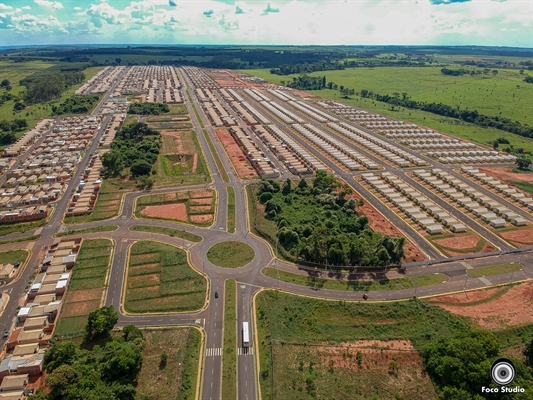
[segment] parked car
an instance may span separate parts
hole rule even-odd
[[[3,335],[3,339],[4,339],[8,338],[9,334],[9,330],[5,330]]]

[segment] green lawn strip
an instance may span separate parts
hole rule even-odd
[[[41,235],[31,235],[33,236],[29,236],[20,238],[4,240],[0,240],[0,245],[15,243],[23,242],[28,241],[35,241],[40,239],[41,237]]]
[[[467,318],[454,315],[437,306],[433,306],[417,300],[387,303],[378,303],[327,301],[291,295],[270,290],[259,293],[256,298],[257,322],[257,341],[259,345],[260,368],[258,372],[262,398],[290,398],[311,399],[311,396],[300,396],[298,391],[294,391],[292,379],[287,380],[276,374],[276,360],[272,360],[272,343],[302,344],[337,344],[362,340],[410,340],[416,349],[442,338],[451,337],[462,334],[470,329],[470,323]],[[347,399],[352,398],[353,390],[326,398]],[[331,378],[323,385],[338,385],[334,374]],[[308,362],[304,369],[306,375],[312,375]],[[316,364],[323,363],[315,357],[312,361]],[[294,375],[295,380],[302,375]],[[321,392],[322,385],[316,389]]]
[[[533,194],[533,184],[529,182],[512,181],[510,182],[518,188],[528,193],[529,193]]]
[[[104,287],[107,271],[109,267],[111,253],[113,246],[111,241],[107,239],[84,239],[78,258],[73,268],[71,278],[69,284],[69,291],[76,290],[90,289]]]
[[[177,397],[178,400],[192,400],[196,398],[196,385],[198,377],[198,371],[200,360],[200,348],[202,340],[201,334],[199,330],[190,327],[186,348],[185,357],[183,363],[183,368],[182,375]]]
[[[118,229],[118,226],[114,225],[105,226],[107,225],[100,225],[102,226],[81,229],[77,229],[64,231],[57,233],[52,236],[56,237],[60,237],[64,236],[77,235],[93,233],[106,232],[114,231]]]
[[[19,261],[21,265],[23,265],[30,253],[26,250],[19,249],[21,250],[12,250],[0,252],[0,264],[14,264]]]
[[[235,191],[233,187],[229,187],[227,188],[228,194],[228,204],[227,227],[227,231],[233,234],[236,230],[236,220],[235,201],[236,203]]]
[[[36,229],[45,225],[47,221],[47,217],[39,220],[35,221],[19,223],[14,223],[4,224],[0,225],[0,236],[6,235],[14,233],[22,233],[32,231]]]
[[[130,251],[130,260],[135,257],[136,261],[135,268],[137,272],[144,265],[152,267],[154,263],[153,256],[158,253],[159,260],[156,264],[159,268],[148,274],[128,275],[126,286],[124,309],[128,312],[142,313],[147,312],[184,311],[191,311],[200,309],[204,305],[207,287],[205,278],[192,269],[187,259],[186,252],[174,246],[150,241],[140,241],[132,245]],[[142,258],[147,254],[147,259],[143,265],[138,263]],[[134,266],[129,262],[128,271]]]
[[[486,276],[491,276],[509,273],[513,271],[518,271],[524,269],[519,263],[513,264],[508,263],[506,264],[501,264],[483,267],[468,269],[467,272],[468,275],[473,278],[478,278]]]
[[[208,260],[215,265],[226,268],[236,268],[244,266],[253,260],[255,256],[255,253],[252,247],[243,242],[237,241],[226,241],[214,245],[208,250],[207,255]]]
[[[447,305],[457,307],[455,306],[461,307],[465,307],[474,306],[490,302],[500,297],[509,291],[510,288],[515,285],[508,285],[490,296],[484,299],[479,300],[470,302],[455,302],[457,303],[447,302],[435,301],[428,299],[431,304],[442,305]]]
[[[224,314],[224,343],[223,347],[222,396],[223,399],[237,399],[237,384],[236,380],[237,368],[237,358],[236,351],[237,347],[236,308],[236,282],[233,278],[225,281]]]
[[[198,122],[201,128],[205,128],[205,126],[193,102],[189,93],[188,91],[187,94],[189,101],[192,107]]]
[[[144,225],[134,225],[129,228],[130,230],[135,231],[147,232],[166,235],[172,237],[180,237],[192,242],[199,242],[203,240],[201,236],[190,233],[182,230],[170,228],[161,227]]]
[[[533,152],[533,140],[508,132],[491,128],[485,128],[454,119],[419,110],[412,110],[401,107],[396,107],[392,110],[391,105],[368,98],[361,98],[357,94],[348,99],[341,98],[338,90],[323,89],[309,92],[314,95],[338,101],[345,104],[381,114],[388,117],[411,122],[437,130],[447,134],[480,143],[484,145],[489,145],[500,137],[506,139],[516,148],[522,148]],[[357,93],[362,89],[372,90],[376,93],[392,95],[392,86],[396,92],[402,93],[395,82],[391,87],[390,82],[381,79],[367,80],[359,80],[359,73],[366,73],[366,69],[361,68],[338,71],[319,71],[308,75],[313,76],[326,76],[328,81],[332,81],[340,85],[343,80],[334,75],[338,73],[347,74],[348,80],[343,86],[354,89]],[[520,113],[518,120],[531,123],[531,112],[527,112],[523,107],[516,107],[511,93],[529,95],[526,85],[518,82],[520,88],[504,87],[508,93],[504,96],[496,96],[494,91],[491,102],[484,101],[488,108],[480,107],[476,111],[490,115],[497,115],[501,112],[503,117],[509,117],[513,114]],[[269,69],[260,69],[258,70],[243,70],[242,72],[265,79],[269,82],[278,83],[282,80],[286,82],[291,81],[293,75],[282,76],[269,73]],[[401,74],[407,74],[405,83],[410,85],[415,81],[419,81],[418,75],[419,71],[423,76],[425,68],[402,68],[392,67],[387,69],[397,71]],[[441,85],[439,90],[435,90],[435,82],[428,81],[429,85],[434,85],[432,91],[436,96],[440,95],[445,91],[456,91],[459,86],[452,86],[448,87]],[[482,82],[490,85],[493,80],[482,76],[481,81],[477,80],[473,82]],[[409,87],[405,91],[415,99],[422,100],[414,95],[414,90]],[[369,73],[380,74],[383,68],[374,68]],[[474,93],[480,88],[472,87],[464,93]],[[460,108],[473,108],[466,100]],[[460,77],[441,76],[447,79],[454,78],[460,82]],[[512,101],[502,101],[505,96],[511,96]],[[436,99],[430,100],[448,104],[446,101]],[[453,93],[453,97],[459,97],[459,93]],[[426,95],[432,95],[429,90]],[[499,145],[503,148],[509,145]],[[486,90],[492,91],[487,86]],[[505,112],[501,111],[505,106]],[[461,99],[465,99],[464,95]]]
[[[75,336],[82,336],[85,332],[85,326],[87,323],[88,315],[82,315],[84,316],[68,317],[60,317],[56,328],[54,333],[54,337],[61,339],[62,337]]]
[[[216,150],[214,146],[210,136],[207,132],[208,131],[204,130],[202,131],[207,142],[215,162],[219,171],[221,175],[222,180],[225,182],[229,182],[230,180],[228,175],[223,165],[219,155]]]
[[[407,289],[414,287],[414,282],[417,282],[418,286],[427,286],[442,283],[450,279],[444,274],[432,274],[417,276],[410,278],[396,278],[388,280],[366,281],[352,281],[317,278],[317,277],[294,274],[284,271],[279,271],[279,279],[282,281],[310,287],[341,291],[345,290],[362,291],[383,291]],[[263,274],[274,279],[278,279],[278,272],[277,268],[267,267],[262,270]]]
[[[177,329],[152,329],[143,330],[143,335],[146,344],[143,349],[143,363],[137,379],[137,399],[145,399],[158,400],[175,399],[178,395],[180,382],[182,381],[183,367],[183,363],[187,350],[186,348],[188,335],[190,328],[179,328]],[[162,360],[162,354],[166,354],[166,360]]]

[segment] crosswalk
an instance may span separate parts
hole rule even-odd
[[[243,348],[239,347],[238,350],[238,355],[253,355],[253,347]]]
[[[210,357],[221,356],[222,354],[222,348],[207,348],[205,354],[206,357]]]

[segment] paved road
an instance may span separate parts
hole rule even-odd
[[[232,166],[195,97],[193,87],[185,73],[181,76],[190,85],[188,90],[225,169],[230,177],[230,182],[223,182],[191,104],[188,100],[187,106],[213,178],[209,184],[154,190],[150,193],[211,187],[217,190],[219,195],[218,215],[214,226],[209,229],[163,221],[139,220],[133,217],[135,199],[147,192],[129,193],[125,195],[121,212],[115,219],[78,225],[73,228],[116,225],[120,228],[113,232],[95,233],[81,236],[89,238],[104,237],[113,238],[116,242],[105,303],[119,310],[120,316],[117,327],[133,324],[140,326],[155,326],[194,325],[204,329],[205,339],[201,398],[212,400],[221,398],[224,281],[229,278],[237,280],[237,326],[238,398],[248,400],[257,399],[257,373],[254,360],[258,353],[255,348],[251,300],[255,292],[262,288],[278,288],[290,293],[310,295],[320,298],[361,301],[362,292],[326,290],[295,285],[261,275],[261,269],[268,265],[274,265],[284,271],[302,274],[317,274],[282,261],[274,262],[272,251],[266,242],[249,233],[244,186],[251,181],[243,182],[234,174]],[[194,313],[126,315],[121,308],[128,251],[134,240],[156,239],[189,250],[192,267],[208,277],[209,293],[205,307],[200,311]],[[511,254],[496,257],[454,262],[409,268],[400,275],[395,272],[388,272],[388,277],[404,276],[408,277],[440,271],[449,277],[449,281],[441,284],[396,291],[371,292],[371,300],[391,300],[416,296],[427,296],[452,291],[485,287],[489,284],[497,284],[533,278],[533,253]],[[42,238],[36,242],[29,265],[20,278],[4,287],[12,297],[0,319],[0,327],[9,326],[15,314],[19,299],[24,293],[34,266],[38,264],[40,250],[53,243],[52,234],[64,228],[61,221],[68,202],[70,190],[77,185],[81,172],[88,161],[88,154],[93,153],[109,119],[104,122],[93,144],[86,154],[62,199],[56,204],[56,211],[48,225],[42,229]],[[353,173],[344,172],[328,159],[293,134],[292,136],[364,196],[366,200],[370,203],[401,229],[403,233],[433,259],[441,259],[441,255],[393,212],[372,196],[352,177]],[[238,240],[248,243],[255,251],[255,259],[244,267],[233,269],[218,268],[207,260],[206,254],[211,245],[228,240]],[[521,271],[481,279],[465,277],[466,266],[475,268],[504,262],[520,262],[526,267]],[[147,232],[130,231],[131,227],[139,224],[160,227],[178,228],[204,237],[200,243],[190,242],[179,237],[173,237]],[[230,185],[236,191],[236,233],[227,233],[227,189]],[[242,324],[250,321],[251,337],[250,348],[244,349],[242,345]],[[23,247],[28,244],[0,245],[0,250]],[[398,170],[384,164],[385,169],[397,174]],[[272,119],[277,120],[268,111],[260,110]],[[14,237],[27,236],[32,233],[8,235]],[[215,290],[219,293],[218,299],[213,298]],[[377,279],[383,274],[375,273]],[[100,105],[95,112],[100,112]]]

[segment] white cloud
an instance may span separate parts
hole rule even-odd
[[[83,9],[80,7],[74,7],[73,9],[77,11],[79,11]]]
[[[11,6],[7,5],[3,4],[5,3],[0,3],[0,10],[4,11],[8,10],[12,10],[13,8]]]
[[[32,8],[28,5],[26,6],[21,7],[23,11],[24,10],[29,10]]]
[[[34,0],[34,2],[38,5],[46,8],[57,9],[61,9],[63,8],[63,4],[62,3],[58,1],[38,0]]]

